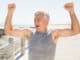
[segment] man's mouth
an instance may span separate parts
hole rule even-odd
[[[36,25],[36,28],[40,28],[40,26],[38,25]]]

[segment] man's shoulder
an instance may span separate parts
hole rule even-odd
[[[60,33],[60,29],[54,29],[56,30],[52,30],[51,33],[51,34],[55,35]]]
[[[51,32],[53,40],[55,40],[59,37],[60,29],[56,29]]]

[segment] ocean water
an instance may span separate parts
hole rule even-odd
[[[71,28],[71,25],[69,24],[49,24],[47,28],[49,31],[52,30],[58,29],[62,29]],[[19,29],[23,30],[24,29],[28,29],[35,30],[35,26],[30,24],[26,25],[13,25],[14,29]],[[0,29],[1,27],[3,30],[4,26],[5,25],[0,25]]]

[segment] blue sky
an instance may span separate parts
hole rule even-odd
[[[13,24],[24,25],[30,24],[33,25],[34,23],[34,13],[39,10],[47,12],[50,16],[50,24],[70,24],[70,17],[68,13],[64,8],[64,4],[68,2],[73,2],[74,3],[75,11],[76,14],[80,22],[80,0],[0,0],[0,24],[3,25],[4,25],[5,20],[7,13],[7,6],[9,3],[13,3],[13,1],[16,5],[16,9],[13,17]]]

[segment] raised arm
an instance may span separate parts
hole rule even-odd
[[[12,21],[13,14],[16,7],[16,5],[14,4],[9,4],[8,7],[8,13],[6,18],[5,27],[5,34],[11,34],[12,30],[13,30]]]
[[[71,30],[76,33],[79,33],[80,29],[79,26],[79,22],[75,14],[73,4],[71,3],[67,3],[69,4],[65,4],[64,8],[65,6],[65,9],[69,12],[71,19]]]
[[[80,32],[79,23],[74,11],[73,3],[68,3],[64,5],[64,7],[69,13],[71,20],[71,29],[64,29],[60,30],[60,29],[54,31],[52,35],[56,37],[54,38],[65,37],[77,34]]]
[[[12,23],[12,19],[14,11],[16,7],[17,6],[13,3],[14,4],[9,4],[8,7],[8,13],[6,19],[5,26],[4,30],[6,35],[9,35],[17,37],[21,37],[25,38],[26,37],[30,37],[31,31],[29,30],[21,30],[13,29]]]

